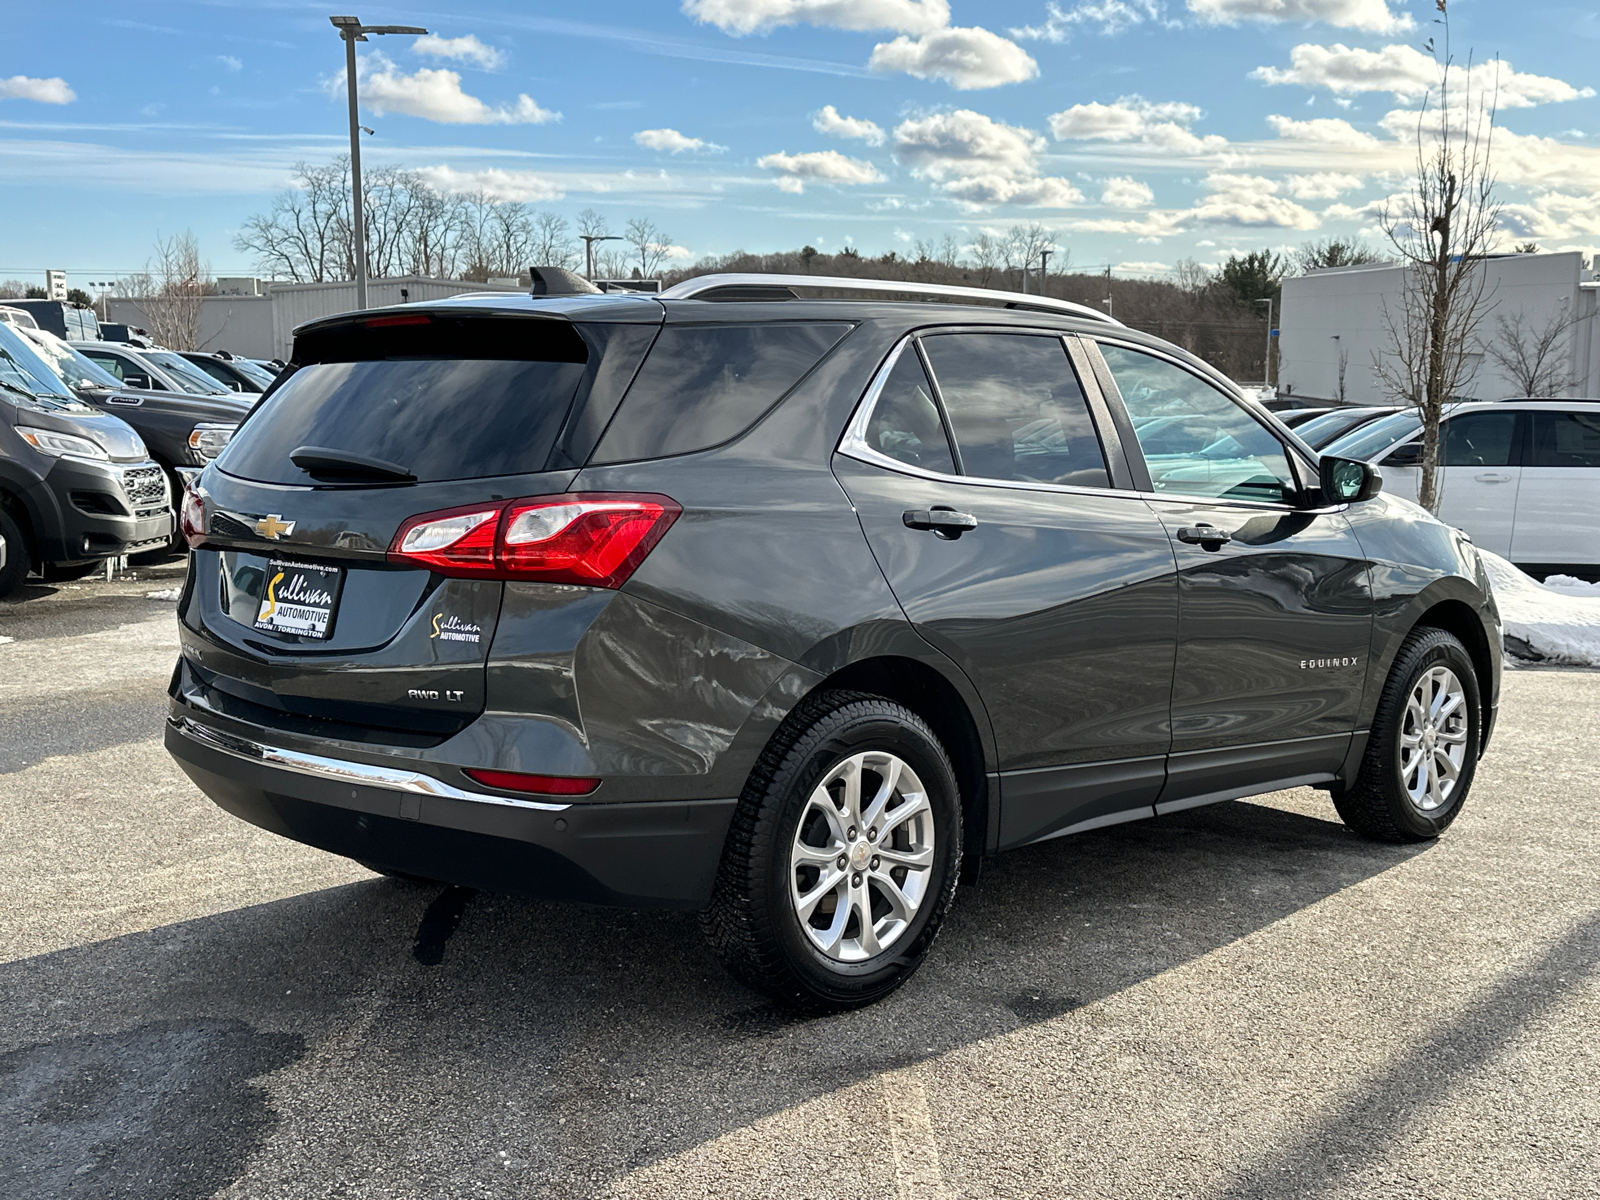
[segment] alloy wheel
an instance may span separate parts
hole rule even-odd
[[[1407,699],[1400,734],[1400,770],[1402,782],[1413,808],[1430,817],[1449,803],[1466,760],[1469,726],[1464,688],[1456,674],[1447,666],[1434,666],[1415,682]]]

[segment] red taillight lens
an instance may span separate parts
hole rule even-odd
[[[390,561],[420,564],[443,575],[569,583],[614,589],[622,586],[679,515],[682,508],[665,496],[627,493],[585,493],[513,500],[494,507],[476,506],[418,515],[403,524],[389,550]]]
[[[191,548],[199,547],[205,540],[203,498],[192,484],[185,488],[181,502],[179,516],[180,531]]]
[[[543,795],[586,795],[592,792],[599,786],[600,780],[596,778],[564,777],[480,769],[464,769],[464,773],[479,783],[499,789]]]

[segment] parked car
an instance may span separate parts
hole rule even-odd
[[[1568,574],[1592,580],[1600,579],[1600,400],[1511,400],[1452,404],[1441,427],[1443,450],[1438,482],[1440,519],[1467,532],[1478,546],[1508,559],[1530,575]],[[1357,429],[1326,446],[1325,453],[1380,463],[1390,491],[1410,499],[1419,495],[1422,448],[1421,420],[1414,409],[1406,409]]]
[[[1374,467],[1314,454],[1214,369],[1179,348],[1066,301],[986,290],[800,276],[708,275],[652,295],[484,295],[328,317],[297,329],[290,370],[184,496],[182,521],[192,549],[166,744],[201,790],[243,820],[394,874],[606,904],[699,909],[709,942],[738,977],[795,1007],[819,1011],[869,1003],[899,985],[926,955],[967,861],[1059,836],[1300,784],[1326,789],[1353,830],[1397,842],[1437,837],[1460,812],[1495,717],[1501,670],[1497,616],[1484,567],[1469,540],[1381,489]]]
[[[37,326],[69,340],[96,340],[101,336],[96,311],[91,307],[71,302],[42,299],[7,299],[5,305],[26,312],[33,318]]]
[[[38,325],[33,316],[24,310],[0,304],[0,323],[6,323],[18,328],[37,329]]]
[[[126,386],[145,390],[168,391],[192,395],[227,396],[232,391],[176,352],[170,350],[135,348],[127,344],[96,342],[71,342],[74,348]]]
[[[1343,407],[1330,410],[1294,426],[1295,432],[1307,445],[1319,450],[1351,431],[1378,419],[1399,411],[1399,406],[1382,406]]]
[[[124,422],[57,391],[54,383],[39,379],[24,364],[32,356],[13,327],[0,322],[0,545],[4,546],[0,574],[0,596],[12,594],[35,569],[47,579],[71,579],[91,572],[106,558],[163,546],[169,542],[175,521],[165,475],[148,454],[138,435]]]
[[[222,352],[214,353],[182,351],[180,355],[233,392],[260,394],[271,386],[277,373],[265,370],[251,361]]]
[[[70,345],[44,330],[19,330],[26,347],[38,355],[27,367],[37,377],[59,383],[82,401],[122,418],[138,432],[150,452],[166,473],[173,496],[180,496],[187,481],[222,450],[249,409],[250,401],[236,395],[194,395],[189,393],[129,388]],[[181,532],[175,531],[170,545],[140,556],[143,562],[184,550]]]
[[[1286,426],[1290,428],[1295,428],[1301,424],[1335,410],[1331,408],[1299,408],[1274,411],[1274,416]]]
[[[108,322],[100,324],[100,340],[115,343],[124,343],[135,348],[152,349],[159,348],[157,343],[146,330],[126,323],[116,323]]]

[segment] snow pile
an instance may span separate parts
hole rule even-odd
[[[177,587],[170,588],[146,593],[147,599],[163,601],[177,601],[181,595],[181,588]]]
[[[1600,667],[1600,587],[1568,576],[1552,576],[1555,585],[1541,584],[1498,555],[1479,551],[1491,580],[1504,626],[1506,650],[1518,658],[1558,664]]]

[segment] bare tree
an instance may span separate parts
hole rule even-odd
[[[1338,404],[1345,405],[1347,396],[1346,385],[1346,379],[1349,357],[1349,351],[1344,349],[1341,341],[1337,353],[1337,379],[1336,396]]]
[[[533,219],[533,241],[530,253],[531,265],[575,268],[581,261],[581,256],[575,251],[574,242],[565,219],[554,213],[542,212]]]
[[[1303,275],[1313,270],[1368,264],[1380,261],[1380,256],[1374,249],[1358,239],[1331,238],[1307,243],[1293,254],[1295,265]]]
[[[1213,272],[1203,264],[1192,258],[1180,259],[1176,264],[1176,282],[1181,291],[1194,295],[1204,292],[1213,280]]]
[[[1374,355],[1374,370],[1388,393],[1419,410],[1424,428],[1419,503],[1436,512],[1440,425],[1446,404],[1459,396],[1474,372],[1478,328],[1490,307],[1482,261],[1492,247],[1500,212],[1491,163],[1495,100],[1474,90],[1469,56],[1459,95],[1452,92],[1456,73],[1450,51],[1447,0],[1435,0],[1445,28],[1444,52],[1434,51],[1439,68],[1437,99],[1425,97],[1418,116],[1416,175],[1407,192],[1385,207],[1379,223],[1405,269],[1398,312],[1384,306],[1385,351]]]
[[[201,301],[213,285],[209,265],[201,256],[197,241],[190,230],[180,235],[157,239],[153,258],[147,262],[145,269],[124,281],[124,291],[133,299],[144,324],[158,344],[178,350],[196,350],[201,348],[200,333]]]
[[[648,219],[636,218],[628,221],[623,238],[632,249],[637,259],[637,269],[641,278],[653,278],[672,247],[671,239]]]
[[[1014,267],[1018,270],[1021,290],[1027,290],[1026,278],[1031,267],[1040,260],[1040,253],[1045,250],[1055,251],[1056,247],[1054,236],[1045,226],[1036,221],[1026,225],[1015,225],[1009,230],[1006,240],[1006,263],[1008,270]]]
[[[1575,321],[1564,306],[1540,327],[1531,324],[1520,311],[1510,315],[1500,314],[1496,321],[1497,331],[1494,338],[1482,344],[1481,350],[1516,386],[1519,395],[1534,398],[1554,398],[1571,388],[1575,381],[1570,370],[1568,335]]]
[[[320,167],[301,162],[293,167],[294,185],[274,198],[270,211],[250,217],[234,240],[235,249],[256,255],[258,269],[266,276],[296,282],[319,282],[351,278],[348,158],[342,156]]]
[[[577,220],[579,234],[583,236],[607,236],[610,232],[609,225],[604,215],[591,208],[587,208],[578,213]]]
[[[993,273],[1001,264],[1005,257],[1005,249],[998,238],[985,231],[981,231],[971,245],[974,266],[979,274],[979,287],[988,287]]]

